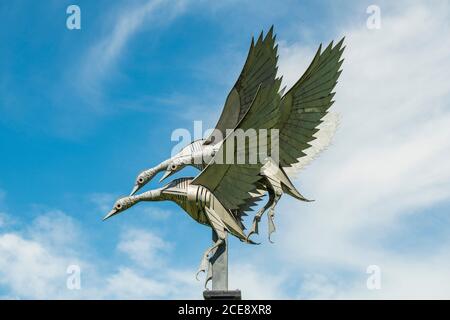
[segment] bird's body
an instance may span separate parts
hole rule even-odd
[[[245,240],[246,236],[243,230],[244,228],[239,216],[234,216],[233,213],[226,209],[212,193],[204,187],[197,185],[192,185],[191,183],[194,178],[181,178],[173,181],[160,192],[163,199],[175,202],[178,205],[196,221],[202,224],[216,228],[217,226],[212,223],[213,218],[208,211],[212,211],[223,224],[224,225],[219,228],[229,232],[241,240]]]
[[[248,237],[253,233],[258,233],[258,223],[264,212],[268,211],[269,237],[275,231],[274,216],[274,209],[281,196],[286,193],[299,200],[310,202],[295,187],[283,169],[273,161],[271,159],[267,159],[259,174],[261,178],[259,188],[257,195],[262,195],[263,192],[267,192],[269,196],[266,204],[259,210],[255,216],[251,231],[248,235]],[[146,175],[149,180],[158,173],[166,171],[161,181],[180,170],[186,166],[191,166],[203,171],[211,159],[220,149],[223,141],[215,144],[206,144],[206,139],[201,139],[193,142],[182,149],[179,153],[155,166],[142,172],[141,175]]]
[[[131,207],[140,202],[147,201],[172,201],[182,208],[191,218],[201,224],[211,227],[217,236],[217,240],[212,247],[208,248],[204,253],[199,272],[208,270],[208,274],[205,285],[211,277],[208,258],[225,240],[228,232],[242,241],[253,244],[253,242],[248,240],[244,232],[244,227],[241,220],[242,216],[226,209],[214,195],[207,189],[201,186],[191,184],[194,178],[180,178],[173,181],[161,188],[148,191],[138,195],[126,197],[118,200],[113,209],[104,219],[105,220]]]

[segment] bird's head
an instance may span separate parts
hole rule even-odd
[[[133,201],[133,198],[135,197],[123,197],[115,202],[115,203],[112,210],[102,219],[105,220],[111,217],[128,209],[136,203],[138,201]]]
[[[135,184],[131,193],[130,194],[131,197],[133,195],[144,186],[152,179],[155,174],[156,173],[150,172],[149,171],[151,170],[145,170],[138,175],[136,179]]]
[[[161,177],[160,182],[161,182],[167,178],[180,170],[186,166],[186,164],[182,161],[177,159],[169,163],[163,176]]]
[[[102,219],[105,220],[109,218],[130,208],[139,202],[144,201],[160,201],[164,199],[162,192],[165,188],[160,188],[158,189],[150,190],[141,194],[133,196],[129,196],[121,198],[114,203],[113,209]]]
[[[135,181],[135,184],[131,193],[130,196],[132,196],[154,178],[155,175],[162,171],[166,170],[169,161],[164,161],[155,167],[142,171],[137,177]]]

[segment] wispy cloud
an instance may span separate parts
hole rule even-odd
[[[90,49],[86,59],[84,68],[85,76],[95,80],[97,80],[106,74],[111,69],[123,50],[128,41],[144,22],[145,18],[148,17],[161,5],[162,1],[158,0],[151,1],[147,1],[141,4],[131,8],[120,10],[120,15],[118,15],[118,19],[114,21],[114,25],[109,29],[111,30]]]
[[[101,212],[104,212],[105,214],[111,210],[112,206],[114,203],[118,198],[118,196],[113,194],[107,193],[95,193],[88,196],[89,201],[95,205],[97,209]]]
[[[150,24],[154,27],[158,26],[163,20],[166,24],[183,12],[186,2],[181,0],[172,2],[168,2],[160,0],[146,0],[137,2],[139,4],[122,6],[115,11],[116,18],[107,21],[109,26],[104,28],[107,30],[103,36],[94,43],[83,58],[78,78],[80,88],[91,97],[96,97],[103,81],[109,76],[116,71],[117,64],[124,52],[130,39],[140,30],[145,26]]]
[[[107,271],[91,246],[87,242],[85,234],[78,223],[62,211],[54,211],[40,215],[25,229],[4,231],[0,229],[0,284],[7,293],[3,298],[48,299],[102,299],[106,298],[113,299],[192,298],[201,298],[201,283],[194,280],[194,269],[186,270],[170,266],[163,262],[170,245],[149,230],[125,229],[117,246],[117,252],[127,254],[131,260],[121,261]],[[67,269],[71,265],[79,265],[81,272],[81,290],[71,290],[65,286],[68,278]],[[112,263],[113,257],[108,262]]]
[[[153,268],[160,267],[164,264],[164,260],[160,254],[161,253],[165,253],[171,246],[171,245],[153,233],[142,229],[127,229],[122,235],[118,246],[118,250],[126,254],[137,264],[149,268]]]
[[[35,221],[25,230],[0,232],[0,284],[7,289],[8,296],[18,298],[38,298],[45,299],[50,298],[75,297],[66,287],[66,281],[67,277],[66,270],[70,264],[78,264],[88,270],[91,264],[81,259],[79,255],[70,249],[71,246],[78,247],[79,237],[75,237],[72,231],[77,228],[71,218],[62,213],[43,215]]]
[[[449,237],[440,240],[432,250],[420,248],[420,239],[415,239],[414,231],[398,227],[406,221],[413,221],[441,203],[450,201],[450,167],[447,160],[450,156],[450,102],[449,74],[446,70],[450,69],[450,31],[447,26],[449,7],[447,2],[436,2],[433,6],[425,4],[401,7],[386,5],[381,7],[383,22],[381,30],[369,30],[363,25],[342,31],[347,36],[344,71],[337,88],[336,103],[333,108],[342,114],[342,122],[332,147],[307,170],[303,172],[299,182],[317,202],[306,205],[284,199],[278,210],[280,227],[278,245],[282,259],[294,269],[313,270],[319,266],[324,273],[309,280],[308,296],[312,298],[360,297],[385,298],[450,297],[450,290],[443,280],[450,277],[449,271],[439,267],[450,263],[446,249],[450,243]],[[304,61],[315,49],[294,45],[281,51],[281,70],[300,75],[305,63],[295,64],[297,57]],[[383,289],[374,293],[365,287],[367,265],[378,264],[383,272]],[[406,247],[401,251],[395,250],[401,238],[407,238],[418,246]],[[428,242],[438,235],[423,227]],[[441,224],[439,228],[448,230],[449,224]],[[340,271],[346,275],[332,279]]]

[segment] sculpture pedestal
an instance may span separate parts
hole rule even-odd
[[[206,290],[203,292],[203,296],[205,300],[240,300],[242,299],[241,292],[240,290]]]

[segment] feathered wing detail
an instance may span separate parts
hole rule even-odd
[[[226,129],[232,130],[235,128],[247,112],[259,87],[264,88],[271,85],[275,79],[277,71],[277,46],[275,46],[275,37],[273,34],[273,25],[263,40],[263,33],[261,33],[255,45],[253,37],[246,61],[239,77],[230,92],[227,98],[221,115],[215,129],[220,130],[223,140],[226,136]],[[205,142],[206,144],[219,142],[222,140],[214,138],[212,134]]]
[[[255,201],[254,196],[261,189],[261,168],[264,164],[262,161],[268,150],[272,150],[271,129],[279,129],[279,135],[278,145],[280,166],[287,169],[298,163],[301,158],[307,156],[307,150],[313,146],[313,142],[320,134],[321,124],[330,107],[333,103],[333,91],[340,73],[343,39],[334,47],[331,43],[322,53],[320,46],[311,64],[296,84],[283,96],[279,94],[281,79],[275,79],[272,84],[264,87],[260,85],[250,106],[232,133],[227,136],[213,159],[199,175],[193,180],[192,184],[202,185],[211,191],[226,208],[242,216]],[[258,140],[257,144],[233,143],[240,132],[239,128],[245,132],[250,129],[254,129]],[[254,156],[259,160],[251,165],[248,160],[249,156]],[[242,164],[236,161],[238,156],[242,156],[246,161]],[[262,129],[266,129],[266,139],[261,139]],[[230,164],[229,153],[234,157]]]
[[[235,217],[242,223],[243,217],[248,215],[247,213],[248,211],[252,211],[254,206],[263,198],[266,192],[265,188],[261,187],[258,186],[254,192],[250,192],[250,198],[246,201],[244,205],[241,205],[239,209],[234,212]],[[243,231],[247,228],[242,224]]]
[[[323,151],[327,149],[332,142],[335,134],[339,125],[339,114],[335,112],[330,112],[322,118],[322,123],[317,127],[319,131],[313,135],[315,139],[310,142],[310,147],[304,150],[305,156],[298,159],[297,158],[298,162],[293,164],[289,167],[284,168],[284,170],[289,177],[294,177],[320,155]]]
[[[225,208],[242,213],[255,203],[255,194],[261,193],[260,172],[266,152],[270,149],[270,129],[277,124],[279,116],[279,106],[281,98],[278,92],[282,80],[277,79],[271,86],[259,89],[248,111],[233,132],[228,135],[213,159],[208,165],[194,180],[192,184],[202,185],[212,192]],[[249,129],[258,129],[252,133],[256,135],[255,140],[258,143],[236,143],[236,138],[243,132],[250,132]],[[237,161],[240,155],[245,161]],[[257,161],[249,161],[250,157]],[[263,135],[267,136],[263,139]]]
[[[283,96],[280,108],[281,113],[279,122],[277,126],[280,130],[279,149],[279,155],[280,165],[287,171],[294,165],[299,164],[300,159],[305,158],[304,162],[308,162],[307,150],[314,146],[313,141],[319,136],[315,135],[321,130],[322,119],[328,114],[328,110],[334,102],[333,99],[334,93],[332,92],[341,73],[340,68],[343,62],[341,58],[344,48],[342,46],[344,39],[342,39],[335,47],[332,42],[322,53],[320,46],[312,62],[306,71],[294,86]]]

